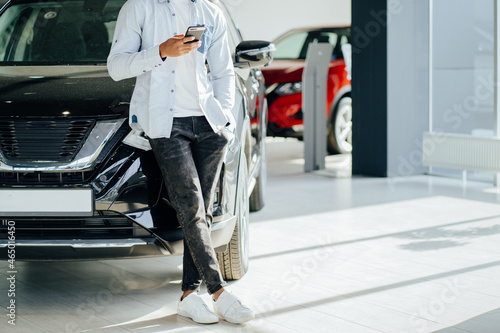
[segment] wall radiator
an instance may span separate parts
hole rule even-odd
[[[500,138],[482,137],[475,137],[468,135],[449,134],[439,133],[424,133],[423,138],[423,164],[426,166],[450,168],[465,170],[486,171],[484,172],[500,173]]]

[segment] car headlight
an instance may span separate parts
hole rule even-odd
[[[282,96],[294,94],[303,92],[302,91],[302,82],[290,82],[286,83],[282,83],[275,86],[273,90],[276,94]]]

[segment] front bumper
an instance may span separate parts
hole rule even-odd
[[[267,100],[269,105],[267,134],[270,136],[287,137],[292,137],[299,138],[303,136],[303,121],[302,98],[302,93],[296,93],[288,95],[277,95],[274,91],[267,96]]]
[[[277,137],[292,138],[303,139],[304,127],[303,125],[296,125],[289,127],[282,127],[273,122],[269,122],[268,124],[267,131],[267,136],[272,137]]]
[[[183,235],[181,230],[175,230],[169,233],[168,241],[156,236],[154,228],[147,228],[128,216],[114,212],[106,211],[98,211],[92,217],[84,218],[42,218],[32,219],[28,218],[18,219],[20,218],[1,220],[1,235],[7,235],[8,225],[14,225],[14,241],[4,237],[0,240],[0,259],[7,259],[7,249],[15,248],[15,260],[41,261],[62,260],[88,260],[151,257],[173,255],[181,255],[183,251]],[[236,217],[227,214],[213,223],[211,236],[214,247],[220,250],[224,250],[231,238],[236,222]],[[14,220],[14,224],[7,223]]]

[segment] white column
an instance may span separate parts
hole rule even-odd
[[[499,41],[500,33],[500,7],[499,0],[494,0],[494,111],[494,131],[496,138],[500,137],[500,116],[499,112],[500,102],[500,91],[498,85],[499,80],[500,82],[500,65],[499,67],[500,45]],[[500,184],[500,174],[496,174],[494,178],[494,185],[498,187]]]
[[[434,26],[433,22],[434,16],[433,18],[434,9],[433,11],[434,2],[433,0],[429,0],[429,132],[432,133],[433,131],[433,74],[434,70],[433,51],[434,53],[433,46],[433,30]]]
[[[434,87],[433,82],[434,75],[434,70],[433,51],[434,53],[433,45],[434,21],[433,23],[434,17],[434,0],[429,0],[429,133],[433,133],[433,104],[434,100],[433,99],[434,93],[433,91]],[[429,166],[429,171],[428,169],[429,174],[432,174],[432,166]]]

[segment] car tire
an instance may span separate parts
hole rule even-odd
[[[249,200],[247,184],[248,178],[248,169],[246,156],[243,153],[240,161],[238,177],[237,209],[236,210],[237,218],[236,225],[226,251],[217,253],[217,255],[222,275],[225,280],[236,280],[242,278],[248,270],[249,254]]]
[[[250,196],[249,201],[250,212],[255,212],[260,210],[264,207],[265,203],[265,194],[267,183],[267,164],[266,147],[265,136],[261,143],[261,147],[260,156],[261,156],[260,163],[260,168],[259,175],[256,179],[255,186]]]
[[[352,152],[352,100],[350,96],[343,96],[340,100],[337,105],[334,113],[328,127],[327,136],[327,142],[328,152],[331,154],[344,154]]]

